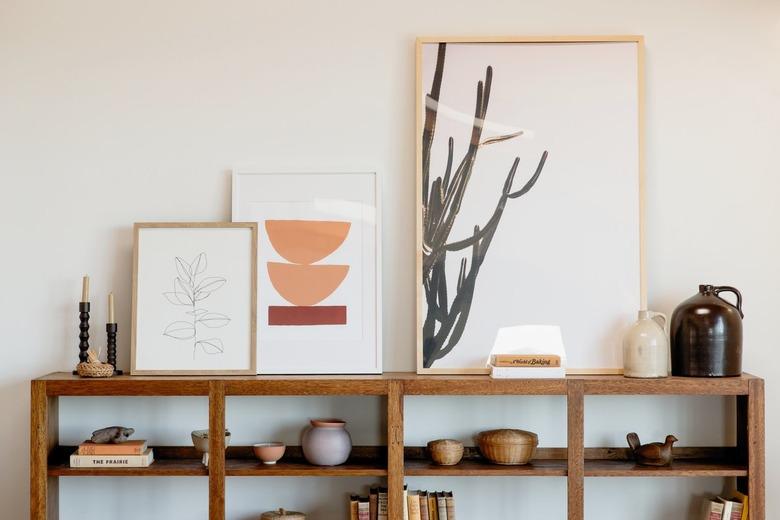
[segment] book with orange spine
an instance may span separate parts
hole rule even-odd
[[[86,441],[80,444],[78,448],[78,455],[143,455],[147,448],[147,440],[129,440],[122,443],[118,443],[98,444],[90,441]]]
[[[493,354],[490,359],[490,364],[499,367],[561,367],[561,359],[559,355],[536,354]]]

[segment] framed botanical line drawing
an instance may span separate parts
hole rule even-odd
[[[137,223],[134,227],[133,288],[131,347],[131,373],[145,375],[182,374],[225,375],[256,374],[256,291],[257,225],[253,223]]]
[[[259,235],[258,280],[260,295],[257,307],[258,373],[269,374],[355,373],[382,373],[380,287],[380,209],[377,177],[375,173],[260,173],[255,169],[240,168],[233,171],[233,220],[258,222]]]
[[[587,36],[583,37],[417,38],[416,140],[417,144],[417,365],[419,373],[485,373],[486,360],[500,329],[520,325],[560,325],[570,373],[620,373],[622,366],[621,339],[625,327],[633,321],[636,311],[646,307],[643,253],[643,172],[642,168],[643,42],[642,36]]]

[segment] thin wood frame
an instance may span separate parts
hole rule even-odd
[[[258,225],[253,222],[179,222],[175,223],[135,223],[133,234],[134,238],[133,251],[131,337],[131,375],[256,375],[257,357],[257,335],[256,331],[257,295],[257,263]],[[246,228],[251,231],[250,260],[251,285],[250,304],[250,365],[248,369],[225,370],[136,370],[137,332],[136,328],[138,296],[137,292],[138,284],[139,237],[141,229],[199,229],[225,229]]]
[[[645,110],[644,35],[560,35],[558,36],[490,36],[486,37],[474,36],[425,36],[416,38],[415,137],[416,163],[416,261],[415,276],[416,298],[416,316],[417,374],[485,374],[490,372],[488,368],[424,368],[423,363],[422,310],[423,298],[421,281],[423,256],[422,245],[422,145],[423,123],[422,49],[424,44],[439,43],[581,43],[632,42],[637,44],[638,148],[639,235],[639,288],[640,296],[639,309],[647,309],[645,225],[645,184],[644,151],[645,133],[644,126]],[[587,368],[569,367],[566,373],[572,375],[597,375],[622,374],[622,368],[609,367],[597,368]]]

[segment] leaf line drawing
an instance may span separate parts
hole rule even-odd
[[[204,354],[215,355],[224,353],[224,346],[221,339],[215,337],[204,339],[199,339],[199,325],[209,329],[225,327],[231,321],[230,317],[224,314],[213,312],[199,306],[199,302],[204,300],[228,282],[226,278],[214,276],[208,276],[204,274],[207,268],[207,256],[205,252],[200,252],[191,263],[177,256],[174,261],[177,275],[173,281],[173,291],[162,293],[166,300],[172,305],[190,307],[185,313],[189,318],[172,322],[163,331],[164,336],[183,341],[188,340],[193,340],[193,360],[199,348]]]

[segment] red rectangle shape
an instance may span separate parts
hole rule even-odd
[[[268,322],[269,326],[294,326],[317,325],[346,325],[347,321],[347,306],[268,306]]]

